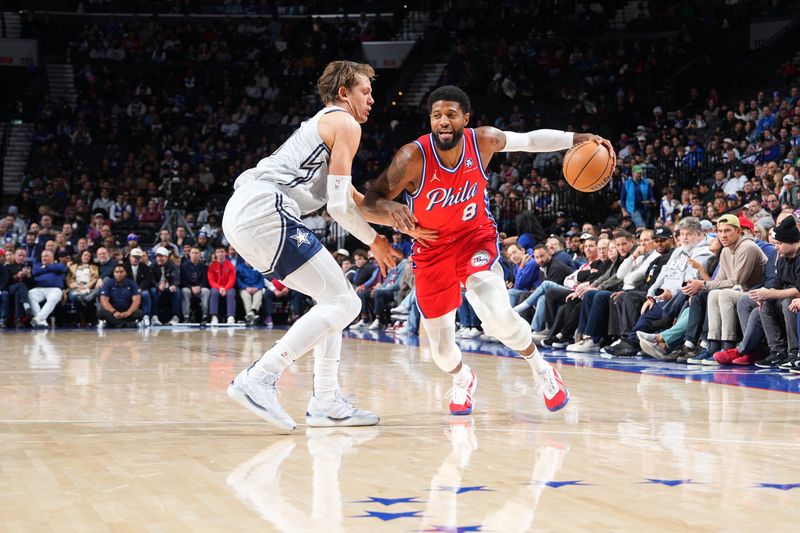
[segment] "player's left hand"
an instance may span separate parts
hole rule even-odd
[[[617,160],[616,153],[610,141],[604,138],[597,135],[592,135],[590,140],[598,143],[606,147],[611,157],[611,165],[610,170],[612,173],[616,166]]]
[[[408,206],[394,201],[384,202],[383,206],[387,216],[391,219],[392,227],[396,228],[400,231],[406,233],[414,229],[416,224],[415,218],[411,210]]]
[[[370,246],[370,249],[375,260],[383,276],[385,276],[388,270],[396,265],[395,259],[392,254],[392,249],[386,237],[382,235],[378,235]]]
[[[430,247],[432,243],[438,240],[439,235],[436,230],[425,228],[416,224],[413,228],[403,232],[415,239],[415,242],[426,248]]]

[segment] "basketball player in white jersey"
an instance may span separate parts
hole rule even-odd
[[[337,263],[300,219],[301,215],[312,212],[327,204],[328,213],[345,229],[368,246],[383,272],[394,264],[389,243],[370,226],[361,213],[358,205],[363,198],[351,185],[351,166],[360,142],[362,123],[366,122],[373,104],[371,83],[375,71],[368,65],[345,61],[335,61],[328,64],[318,82],[319,94],[326,107],[304,122],[278,150],[238,177],[223,217],[223,233],[240,255],[263,274],[274,274],[288,287],[313,298],[317,304],[296,322],[280,340],[249,368],[238,374],[228,388],[229,396],[265,420],[285,430],[293,430],[297,425],[276,400],[276,383],[282,371],[307,351],[314,350],[313,394],[305,414],[308,426],[365,426],[378,424],[379,418],[375,413],[353,407],[341,395],[337,381],[343,329],[353,321],[360,311],[362,304]],[[392,225],[393,221],[372,217],[371,221]]]

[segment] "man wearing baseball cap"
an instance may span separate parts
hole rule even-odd
[[[145,254],[141,248],[136,247],[131,249],[125,266],[128,278],[135,281],[141,292],[141,307],[144,312],[142,323],[144,327],[149,327],[151,323],[153,295],[155,291],[153,280],[153,269],[144,262]]]
[[[760,361],[756,362],[756,366],[763,368],[776,368],[790,363],[792,372],[800,372],[797,355],[798,341],[796,325],[798,308],[792,305],[792,300],[800,296],[800,231],[797,226],[797,221],[792,215],[779,218],[780,222],[774,229],[774,236],[778,249],[779,257],[776,264],[777,276],[770,288],[761,288],[752,290],[747,294],[760,305],[760,313],[762,324],[770,350],[770,356]]]
[[[155,262],[152,266],[153,276],[155,287],[155,293],[152,304],[152,325],[157,326],[162,325],[158,315],[159,303],[162,298],[168,298],[170,303],[171,317],[169,321],[169,325],[175,325],[179,323],[179,316],[181,312],[181,292],[177,289],[180,285],[180,272],[177,266],[169,260],[170,251],[166,248],[160,245],[155,252]]]
[[[690,363],[709,365],[717,364],[716,353],[736,348],[738,337],[737,331],[738,317],[736,311],[736,303],[744,292],[761,285],[764,277],[767,258],[751,236],[742,234],[740,219],[735,215],[727,214],[718,218],[717,225],[717,238],[723,247],[720,256],[716,275],[712,281],[696,280],[688,280],[686,290],[703,291],[708,292],[707,308],[708,330],[707,338],[708,348],[689,360]],[[727,354],[721,353],[718,357],[723,358]]]

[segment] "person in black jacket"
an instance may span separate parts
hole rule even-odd
[[[142,261],[145,252],[140,248],[136,247],[131,250],[128,257],[129,261],[125,266],[127,277],[136,283],[140,289],[141,293],[141,308],[145,314],[142,320],[145,327],[150,326],[150,318],[152,314],[152,296],[151,291],[154,287],[154,279],[152,269]]]
[[[169,256],[170,252],[164,247],[158,247],[156,250],[155,264],[151,265],[154,286],[151,292],[152,296],[152,324],[157,326],[161,324],[158,314],[158,302],[163,296],[168,295],[172,314],[169,324],[174,326],[180,322],[178,316],[181,311],[181,292],[179,291],[180,281],[180,272],[177,266],[169,260]]]
[[[208,280],[206,264],[201,261],[201,252],[200,248],[195,246],[191,248],[188,261],[184,261],[181,266],[181,282],[182,304],[183,320],[188,321],[192,297],[196,297],[200,299],[202,311],[202,320],[207,322],[209,313],[210,290]]]

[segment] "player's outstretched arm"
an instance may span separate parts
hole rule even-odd
[[[612,170],[616,164],[616,155],[612,145],[608,140],[592,133],[576,133],[550,129],[541,129],[523,133],[504,131],[489,126],[477,128],[479,144],[482,154],[486,153],[493,154],[497,152],[549,152],[565,150],[583,142],[591,141],[605,146],[612,157]],[[488,157],[483,159],[488,162]]]

